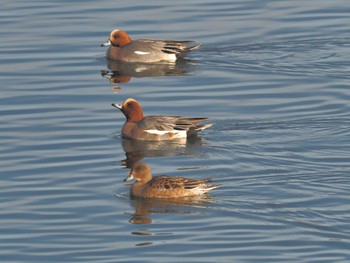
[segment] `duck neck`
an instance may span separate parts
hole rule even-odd
[[[150,173],[145,173],[143,176],[142,182],[145,183],[147,183],[152,180],[152,174]]]

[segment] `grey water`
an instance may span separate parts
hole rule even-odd
[[[231,0],[215,1],[80,1],[6,1],[2,2],[0,22],[0,258],[2,262],[350,262],[350,36],[349,23],[350,5],[346,0],[286,1]],[[199,139],[182,144],[172,143],[138,143],[122,139],[119,132],[125,117],[110,104],[119,103],[132,96],[141,102],[146,115],[181,115],[193,117],[209,117],[214,126],[202,132]],[[136,65],[128,67],[107,60],[100,44],[106,41],[110,31],[116,28],[124,29],[134,38],[194,40],[202,44],[201,48],[176,65]],[[148,200],[130,199],[128,192],[130,186],[123,182],[132,161],[143,161],[150,165],[155,175],[163,174],[199,178],[211,177],[214,183],[222,185],[205,196],[186,200]]]

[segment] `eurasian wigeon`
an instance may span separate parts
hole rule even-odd
[[[221,185],[210,185],[205,183],[211,180],[210,178],[195,180],[197,179],[189,179],[184,177],[174,176],[168,176],[164,175],[152,177],[150,166],[145,163],[139,162],[134,165],[127,178],[124,179],[124,182],[133,179],[137,180],[132,185],[130,189],[130,195],[135,197],[148,198],[175,198],[193,196],[200,195],[205,193],[220,186]]]
[[[193,50],[198,49],[200,45],[193,41],[158,40],[148,39],[132,40],[126,32],[115,28],[110,34],[108,41],[100,46],[110,46],[107,52],[107,58],[110,59],[131,62],[143,62],[147,63],[164,61],[171,62],[175,62],[178,58],[183,57],[189,52]]]
[[[121,132],[123,137],[137,140],[150,141],[161,141],[177,139],[184,139],[195,136],[201,131],[212,126],[212,124],[200,125],[199,124],[209,119],[207,118],[187,118],[179,116],[143,116],[143,111],[141,106],[134,98],[128,98],[120,105],[112,103],[113,106],[121,110],[126,117],[126,121],[123,126]]]

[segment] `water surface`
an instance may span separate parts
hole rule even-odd
[[[346,262],[350,260],[350,200],[349,195],[350,149],[349,90],[350,70],[350,34],[348,28],[349,4],[345,1],[264,1],[174,2],[154,1],[150,3],[134,1],[105,1],[7,1],[3,3],[0,34],[1,38],[0,149],[1,182],[0,229],[0,262],[180,262]],[[184,144],[170,143],[137,143],[123,140],[119,133],[125,117],[109,104],[121,102],[130,96],[140,100],[146,114],[171,114],[210,118],[214,126],[202,133],[201,138]],[[114,27],[124,29],[134,38],[142,38],[194,40],[203,44],[201,48],[176,65],[138,65],[127,67],[105,60],[105,49],[100,47]],[[122,181],[127,174],[130,163],[141,160],[149,164],[155,175],[164,174],[200,178],[210,177],[222,186],[204,197],[185,200],[159,201],[130,199],[127,186]]]

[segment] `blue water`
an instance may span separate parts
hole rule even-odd
[[[0,262],[346,262],[350,261],[350,84],[350,57],[349,4],[346,0],[290,1],[150,1],[21,1],[2,2],[0,36],[0,80]],[[200,139],[183,145],[174,143],[133,143],[119,137],[124,116],[111,106],[112,102],[119,103],[132,96],[141,102],[146,115],[171,114],[210,118],[213,127],[203,132]],[[104,48],[100,47],[114,28],[124,29],[134,38],[194,40],[202,44],[201,48],[176,65],[136,65],[129,67],[106,61]],[[222,186],[206,196],[186,200],[156,201],[129,199],[129,186],[122,181],[129,171],[128,164],[138,160],[148,163],[155,175],[164,174],[198,178],[210,177]]]

